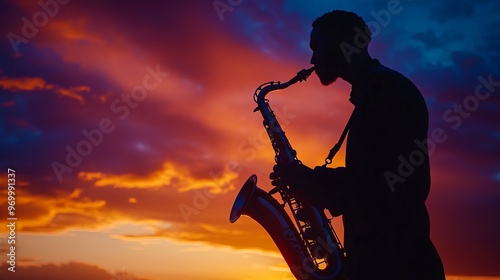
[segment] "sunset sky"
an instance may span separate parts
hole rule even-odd
[[[289,270],[267,233],[254,221],[244,216],[236,224],[229,224],[229,212],[239,188],[252,173],[259,175],[259,187],[270,190],[269,174],[274,164],[274,155],[251,96],[258,85],[268,81],[287,81],[303,68],[310,68],[309,36],[313,19],[334,9],[352,10],[363,17],[374,33],[369,49],[374,58],[409,77],[421,90],[428,104],[431,130],[442,129],[447,140],[431,146],[432,187],[427,203],[431,219],[431,237],[441,256],[449,280],[500,280],[500,3],[494,0],[456,1],[377,0],[373,1],[266,1],[262,0],[116,1],[49,0],[17,1],[0,1],[0,175],[2,179],[0,205],[0,279],[152,280],[169,279],[213,280],[218,279],[292,279]],[[314,74],[307,81],[267,96],[301,161],[311,167],[322,164],[329,149],[337,141],[353,108],[348,99],[351,86],[343,80],[324,88]],[[7,177],[8,167],[16,172],[16,274],[7,270]],[[342,149],[332,166],[343,166],[344,153]],[[342,226],[338,217],[333,223],[342,238]]]

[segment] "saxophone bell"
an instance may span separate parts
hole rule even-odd
[[[269,234],[283,256],[287,264],[290,268],[294,268],[293,273],[298,269],[305,265],[309,265],[309,263],[304,262],[305,258],[308,254],[307,250],[303,245],[299,235],[292,221],[279,203],[269,194],[257,186],[257,177],[254,173],[247,180],[242,187],[235,200],[230,215],[230,222],[233,223],[237,221],[242,214],[250,217],[259,223]],[[301,276],[299,279],[306,279]]]
[[[236,222],[242,214],[246,214],[248,212],[247,207],[253,201],[252,199],[255,191],[257,187],[257,177],[254,173],[254,175],[250,176],[244,184],[240,190],[235,200],[232,208],[230,214],[230,223]]]

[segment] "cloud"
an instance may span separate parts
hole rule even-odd
[[[96,265],[74,262],[67,262],[69,263],[55,264],[29,265],[27,266],[17,266],[15,274],[6,269],[9,267],[4,262],[0,267],[0,275],[3,279],[22,280],[42,279],[61,280],[65,280],[69,279],[76,280],[86,280],[90,279],[97,280],[148,280],[144,278],[139,278],[126,272],[121,271],[113,274],[103,269]]]
[[[99,187],[132,188],[136,188],[157,189],[166,186],[177,189],[181,192],[206,188],[215,194],[224,193],[230,190],[234,189],[234,182],[238,177],[238,173],[231,171],[225,172],[221,177],[203,178],[193,178],[188,169],[183,169],[178,167],[171,163],[165,163],[162,170],[158,170],[146,177],[141,177],[131,174],[116,175],[112,174],[105,174],[98,172],[78,172],[79,179],[86,181],[94,181],[94,186]]]
[[[417,32],[412,35],[414,39],[423,43],[426,51],[430,51],[436,49],[442,48],[446,46],[451,42],[462,40],[465,35],[457,32],[448,32],[441,34],[437,34],[435,30],[431,29],[422,32]]]
[[[80,192],[77,188],[72,194],[65,194],[60,191],[55,195],[51,196],[35,194],[31,194],[25,190],[17,189],[15,195],[21,199],[17,200],[16,204],[21,210],[17,211],[23,216],[24,221],[20,226],[20,230],[34,232],[52,232],[64,230],[70,228],[93,228],[106,223],[112,220],[112,216],[109,212],[105,220],[100,213],[105,208],[106,202],[103,200],[97,200],[91,201],[90,200],[78,198]],[[0,205],[7,207],[7,201]],[[2,194],[6,195],[6,191]]]
[[[255,250],[274,255],[279,254],[275,245],[269,236],[260,234],[256,236],[256,232],[264,231],[248,220],[247,221],[239,222],[238,226],[228,224],[222,225],[218,225],[203,223],[189,224],[175,223],[168,227],[153,227],[153,233],[149,234],[127,234],[115,235],[115,237],[124,240],[145,240],[157,238],[166,238],[172,240],[177,243],[192,244],[200,243],[225,247],[231,247],[237,250]]]
[[[30,91],[44,89],[51,89],[55,86],[46,84],[45,80],[41,78],[29,77],[24,77],[26,78],[8,79],[4,78],[0,79],[0,85],[3,89],[8,90],[16,91],[25,90]]]
[[[440,22],[444,22],[448,20],[451,20],[465,18],[470,18],[476,14],[476,5],[469,2],[442,1],[436,7],[431,15],[431,18]],[[482,1],[483,3],[490,1]]]
[[[8,91],[16,92],[19,91],[32,91],[53,90],[53,89],[61,95],[78,100],[81,104],[84,101],[83,96],[79,93],[84,92],[89,92],[90,88],[87,86],[82,86],[72,87],[68,89],[58,87],[52,84],[47,84],[45,80],[41,78],[37,77],[24,77],[22,78],[10,78],[12,79],[4,78],[0,79],[0,87]]]

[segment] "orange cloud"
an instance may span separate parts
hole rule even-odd
[[[15,274],[7,270],[8,266],[3,263],[0,267],[0,276],[2,279],[21,280],[43,279],[60,280],[65,280],[69,279],[76,280],[89,280],[87,279],[98,280],[148,280],[143,278],[138,278],[131,274],[124,272],[111,273],[96,265],[87,264],[78,262],[67,262],[69,263],[57,264],[51,264],[53,263],[38,265],[32,265],[17,267]]]
[[[179,243],[203,243],[218,246],[227,246],[237,249],[251,249],[276,254],[276,248],[270,237],[265,232],[256,222],[248,218],[241,218],[237,226],[228,223],[228,212],[230,207],[226,196],[220,193],[215,195],[206,205],[197,208],[199,213],[191,218],[193,222],[188,223],[183,220],[178,208],[178,202],[191,203],[186,198],[167,197],[165,193],[146,189],[147,194],[156,200],[145,198],[141,196],[124,199],[124,204],[117,204],[109,198],[103,199],[92,199],[84,195],[82,189],[78,188],[71,193],[58,193],[50,197],[28,193],[19,189],[16,194],[19,198],[17,203],[23,222],[19,224],[19,232],[51,233],[66,232],[73,229],[89,229],[103,231],[103,229],[118,223],[127,223],[149,228],[150,232],[143,232],[139,234],[114,234],[115,238],[121,239],[146,240],[153,238],[164,238]],[[112,199],[120,200],[124,195],[118,190],[112,189]],[[191,192],[168,192],[172,195],[177,193],[191,199]],[[3,203],[0,207],[5,208],[7,204]],[[130,204],[134,204],[134,208],[130,208]]]
[[[236,227],[228,223],[224,225],[216,225],[205,223],[188,224],[180,223],[167,223],[155,221],[150,221],[147,223],[133,223],[141,227],[146,227],[150,230],[143,230],[139,233],[134,234],[128,233],[120,233],[112,234],[112,237],[118,239],[126,241],[148,242],[148,240],[163,239],[167,239],[177,244],[184,245],[193,245],[197,244],[202,245],[226,248],[241,252],[250,251],[269,256],[281,258],[281,256],[270,236],[267,235],[262,228],[249,220]]]
[[[0,87],[6,90],[9,90],[14,92],[21,91],[53,90],[54,89],[61,95],[78,100],[81,103],[83,103],[83,97],[80,92],[90,92],[90,87],[86,86],[82,86],[72,87],[68,89],[52,84],[47,83],[43,78],[37,77],[33,77],[11,78],[3,77],[0,81]],[[7,104],[3,106],[12,106],[12,104]]]
[[[106,204],[105,200],[97,200],[91,201],[87,199],[83,199],[79,197],[81,190],[77,189],[72,193],[68,195],[59,194],[49,197],[36,194],[31,194],[19,188],[16,192],[16,203],[19,215],[22,215],[23,222],[19,224],[19,230],[25,231],[48,232],[58,231],[73,227],[88,228],[92,228],[110,221],[114,217],[109,213],[103,218],[101,214]],[[7,207],[6,200],[0,206],[6,209]],[[7,195],[4,191],[2,195]]]
[[[102,231],[106,227],[118,223],[131,223],[144,226],[152,229],[151,234],[127,235],[118,236],[122,238],[146,239],[155,238],[162,238],[185,243],[196,242],[256,250],[275,251],[272,241],[257,224],[249,219],[244,219],[236,226],[229,224],[228,216],[231,200],[227,196],[237,180],[237,173],[227,172],[216,178],[194,178],[188,171],[172,164],[165,164],[164,169],[142,178],[129,175],[118,175],[98,173],[82,172],[79,179],[93,181],[97,188],[77,187],[71,193],[58,191],[49,196],[27,192],[27,188],[21,188],[16,192],[18,209],[23,220],[18,231],[26,233],[30,232],[56,234],[76,229],[89,229]],[[180,210],[180,205],[187,205],[197,211],[189,216],[191,224]],[[20,180],[18,186],[24,186],[31,184]],[[159,184],[169,182],[169,187]],[[0,207],[6,208],[5,200]],[[6,196],[5,190],[0,195]],[[207,197],[200,198],[205,193]],[[132,181],[129,185],[126,180]],[[155,189],[158,184],[161,188]],[[105,186],[115,186],[110,188]]]
[[[69,89],[60,88],[58,91],[61,95],[76,99],[77,100],[81,102],[79,103],[83,103],[83,97],[78,93],[81,92],[89,92],[90,90],[90,88],[86,86],[81,86],[77,87],[72,87]]]
[[[43,78],[35,77],[12,78],[3,77],[0,81],[0,85],[3,89],[7,90],[16,91],[29,91],[45,89],[50,89],[54,88],[54,85],[47,84]]]
[[[209,188],[212,193],[226,193],[227,191],[235,189],[234,182],[238,177],[238,173],[231,171],[227,171],[218,177],[208,178],[196,178],[190,174],[190,170],[168,162],[164,164],[162,169],[151,173],[146,176],[140,176],[133,174],[107,174],[99,172],[78,172],[78,178],[84,181],[94,181],[94,187],[101,187],[128,188],[158,189],[168,185],[175,188],[180,192],[184,192],[197,189]]]
[[[71,24],[68,24],[68,21],[60,20],[56,20],[52,21],[50,25],[47,26],[47,30],[55,34],[58,34],[58,36],[66,41],[82,41],[82,40],[90,42],[93,44],[105,45],[107,43],[105,38],[101,37],[99,33],[91,33],[84,31],[91,24],[88,19],[84,16],[80,16],[75,19],[71,19]]]

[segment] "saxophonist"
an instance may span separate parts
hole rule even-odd
[[[311,61],[322,84],[326,86],[340,78],[353,85],[349,100],[356,107],[346,128],[349,132],[346,145],[346,158],[345,167],[332,168],[318,167],[312,169],[299,163],[275,165],[270,177],[274,186],[289,185],[299,194],[308,196],[319,207],[328,209],[334,216],[343,215],[344,237],[349,280],[445,280],[444,269],[438,253],[430,239],[430,223],[425,203],[430,187],[430,171],[427,145],[428,113],[425,101],[417,87],[403,75],[382,65],[377,59],[373,59],[368,52],[368,45],[371,39],[371,33],[363,19],[354,13],[340,10],[335,10],[315,19],[310,37],[310,47],[313,52]]]

